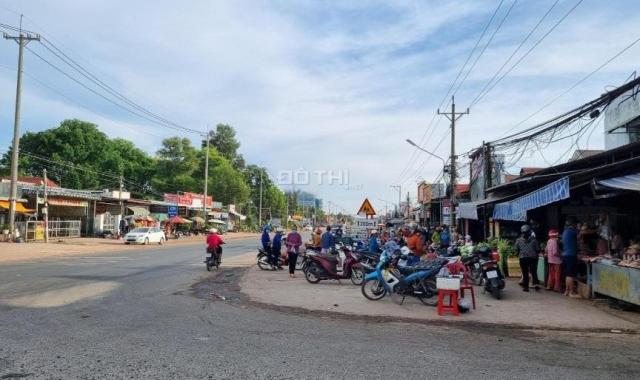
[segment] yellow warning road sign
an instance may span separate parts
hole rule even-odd
[[[366,197],[365,199],[359,210],[357,214],[363,214],[367,216],[372,216],[376,215],[376,213],[372,206],[370,202]]]

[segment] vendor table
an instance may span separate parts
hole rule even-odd
[[[623,267],[615,265],[598,262],[592,264],[592,278],[593,292],[601,294],[637,305],[640,305],[640,269],[635,268]]]

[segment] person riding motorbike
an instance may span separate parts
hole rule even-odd
[[[270,228],[268,225],[263,228],[262,236],[261,237],[261,241],[263,248],[266,252],[269,252],[271,247],[271,239],[269,234],[270,232]]]
[[[282,243],[282,236],[284,231],[282,227],[278,227],[272,241],[271,247],[271,251],[272,265],[274,265],[274,269],[283,269],[279,262],[279,258],[281,253]]]
[[[221,263],[222,254],[221,245],[225,243],[219,234],[219,232],[216,228],[212,228],[207,232],[209,232],[206,239],[207,247],[207,253],[218,254],[218,262]]]

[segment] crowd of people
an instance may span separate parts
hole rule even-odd
[[[286,247],[286,251],[290,277],[295,279],[295,267],[302,242],[302,238],[295,225],[292,228],[291,232],[284,236],[284,229],[280,227],[275,228],[275,232],[272,238],[270,235],[272,228],[271,226],[264,226],[261,238],[262,247],[269,255],[272,266],[276,269],[284,269],[280,263],[280,257],[283,245]]]

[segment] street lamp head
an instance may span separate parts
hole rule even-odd
[[[417,147],[417,144],[410,139],[406,139],[406,142],[415,147]]]

